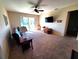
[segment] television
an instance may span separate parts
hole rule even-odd
[[[50,23],[54,21],[53,18],[53,16],[49,16],[51,17],[47,17],[45,18],[45,22],[49,22]]]

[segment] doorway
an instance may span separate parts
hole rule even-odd
[[[70,36],[77,37],[78,31],[78,10],[74,10],[76,11],[70,11],[68,14],[69,18],[67,30],[66,32],[66,36]]]

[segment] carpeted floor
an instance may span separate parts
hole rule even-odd
[[[28,50],[24,52],[26,53],[23,54],[20,47],[18,48],[17,46],[12,49],[11,48],[10,59],[70,59],[71,55],[72,48],[73,49],[77,50],[77,47],[78,43],[76,39],[72,37],[61,37],[53,35],[48,34],[38,31],[36,32],[31,32],[30,31],[29,36],[33,38],[33,51],[31,48]]]

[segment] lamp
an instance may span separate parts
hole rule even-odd
[[[57,23],[61,23],[63,21],[61,20],[57,20]]]

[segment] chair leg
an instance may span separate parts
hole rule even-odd
[[[31,38],[30,43],[33,50],[33,43]]]

